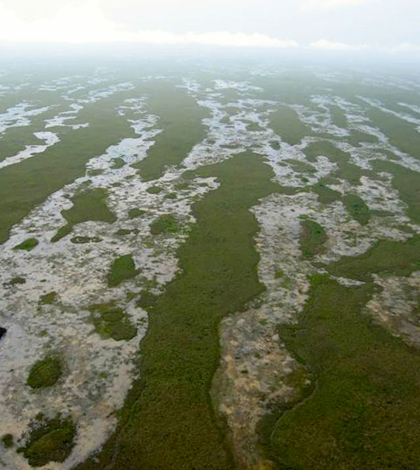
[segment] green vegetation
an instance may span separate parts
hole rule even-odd
[[[2,440],[3,444],[6,448],[12,448],[14,445],[14,439],[12,434],[6,434],[2,436]]]
[[[339,200],[341,200],[341,194],[338,192],[328,187],[324,182],[321,181],[309,189],[317,194],[319,202],[322,204],[329,204]]]
[[[96,243],[100,242],[103,240],[99,237],[95,237],[81,236],[72,237],[70,241],[75,244],[79,244]]]
[[[304,219],[301,223],[300,245],[303,257],[306,258],[312,258],[320,252],[328,238],[324,228],[321,225],[314,221],[309,219]]]
[[[21,250],[30,251],[34,249],[39,243],[37,239],[33,238],[29,238],[13,248],[15,250]]]
[[[316,172],[316,168],[312,165],[303,161],[291,159],[287,159],[283,161],[289,164],[292,168],[294,171],[302,173],[314,173]]]
[[[130,209],[128,213],[129,218],[132,219],[140,217],[146,213],[145,211],[137,208],[132,208],[134,209]]]
[[[346,115],[339,106],[335,105],[334,105],[330,107],[330,110],[333,124],[343,129],[347,129],[348,125],[348,121],[347,120]]]
[[[349,143],[354,146],[360,146],[361,143],[369,143],[373,144],[378,143],[378,138],[374,135],[368,134],[360,131],[354,130],[352,130],[349,138],[348,139]]]
[[[28,461],[29,464],[34,467],[40,467],[44,466],[50,462],[63,462],[70,454],[74,446],[74,441],[76,434],[76,428],[73,422],[70,418],[64,419],[58,418],[44,421],[40,427],[37,422],[34,427],[27,443],[24,448],[19,449]]]
[[[132,278],[136,276],[137,272],[135,264],[132,255],[128,254],[129,255],[124,255],[116,259],[113,263],[107,277],[109,287],[115,287],[124,281]]]
[[[408,423],[416,423],[420,418],[420,356],[417,351],[408,347],[362,311],[373,292],[372,284],[354,288],[347,288],[325,276],[314,276],[311,281],[310,298],[296,325],[283,325],[279,328],[280,336],[294,356],[311,370],[316,380],[316,387],[311,395],[297,406],[283,414],[274,429],[271,439],[271,457],[277,460],[281,468],[317,470],[361,469],[367,470],[416,468],[420,458],[420,429]]]
[[[141,379],[129,395],[118,432],[118,449],[114,463],[115,468],[133,469],[186,469],[199,468],[230,470],[234,465],[211,405],[209,394],[213,375],[218,365],[219,355],[218,324],[224,316],[242,309],[248,301],[264,290],[257,277],[258,256],[252,240],[258,230],[258,224],[249,209],[262,198],[277,190],[278,186],[270,182],[274,174],[258,155],[245,153],[224,162],[197,170],[197,175],[203,177],[216,176],[222,185],[194,205],[194,214],[197,220],[188,240],[177,252],[184,275],[168,286],[149,314],[149,331],[142,343]],[[97,460],[91,460],[78,469],[104,469],[112,456],[110,449],[115,441],[111,440]]]
[[[112,160],[112,168],[115,169],[120,169],[125,166],[125,162],[122,158],[118,157]]]
[[[73,229],[74,225],[89,221],[101,221],[111,223],[116,222],[116,217],[108,208],[106,204],[107,193],[105,189],[99,188],[92,189],[89,189],[74,196],[72,200],[73,204],[73,207],[67,210],[63,210],[62,213],[63,217],[68,221],[67,225],[59,229],[56,235],[52,238],[51,242],[56,242],[70,233]]]
[[[375,126],[378,126],[389,139],[390,143],[394,145],[402,151],[420,160],[420,136],[414,125],[407,122],[397,117],[384,112],[375,108],[370,108],[366,114]]]
[[[159,82],[154,84],[150,92],[148,103],[149,112],[162,118],[159,123],[163,131],[154,138],[156,143],[149,151],[147,157],[132,167],[139,169],[143,180],[148,181],[158,179],[163,173],[167,165],[179,165],[194,146],[205,137],[205,128],[201,121],[207,116],[207,111],[196,102],[185,90],[178,88],[173,83]]]
[[[27,383],[31,388],[36,389],[49,387],[54,386],[61,377],[63,373],[62,363],[59,357],[53,356],[49,356],[45,358],[36,362],[32,367],[28,376]]]
[[[35,207],[43,202],[51,194],[85,174],[85,163],[94,156],[103,154],[109,146],[116,143],[123,137],[135,137],[134,131],[124,117],[119,116],[115,108],[124,98],[132,95],[134,91],[117,93],[113,96],[88,105],[78,113],[81,122],[89,122],[89,127],[77,130],[77,138],[71,129],[65,128],[61,131],[60,136],[61,141],[41,154],[36,155],[17,164],[2,168],[0,175],[0,244],[7,240],[11,227],[25,217]]]
[[[162,233],[174,233],[179,231],[179,224],[176,218],[172,215],[162,215],[156,220],[151,224],[151,233],[154,235],[158,235]]]
[[[362,198],[354,194],[348,194],[343,197],[343,202],[347,210],[353,219],[357,220],[361,225],[365,225],[369,222],[371,215],[369,207],[365,203]]]
[[[26,283],[26,279],[22,277],[18,276],[17,277],[13,277],[7,284],[12,286],[15,285],[24,284]]]
[[[49,305],[54,303],[57,297],[57,293],[55,292],[51,292],[42,296],[41,297],[39,301],[39,304],[44,305]]]
[[[146,310],[153,308],[156,304],[158,300],[158,296],[155,295],[147,291],[141,293],[140,299],[136,302],[136,306],[137,306]]]
[[[164,189],[158,186],[150,186],[146,191],[151,194],[158,194],[162,192],[163,190]]]
[[[270,115],[270,124],[275,133],[281,137],[283,141],[284,141],[290,145],[295,145],[300,143],[303,138],[312,135],[311,131],[299,118],[296,112],[292,108],[285,106],[279,106],[279,109]]]
[[[94,324],[95,330],[102,338],[107,339],[111,338],[116,341],[129,340],[135,337],[137,333],[137,328],[131,323],[128,315],[120,308],[111,303],[112,304],[99,304],[90,306],[88,309],[92,314],[90,321]]]
[[[393,163],[380,160],[376,160],[373,164],[375,171],[392,173],[392,183],[394,187],[398,192],[401,199],[403,201],[408,205],[408,209],[407,214],[414,223],[420,223],[420,174],[417,172]]]
[[[399,242],[383,240],[376,243],[365,253],[361,255],[353,257],[342,257],[339,261],[332,263],[327,266],[327,270],[333,275],[341,277],[345,277],[368,282],[372,280],[372,274],[390,274],[398,276],[408,276],[414,271],[420,269],[420,235],[415,235],[406,242]]]
[[[135,232],[137,230],[129,229],[119,229],[116,233],[116,235],[122,236],[126,236]]]
[[[352,184],[357,184],[360,182],[360,178],[364,173],[364,171],[356,165],[350,163],[350,155],[337,148],[335,145],[327,141],[311,142],[303,151],[310,162],[315,162],[318,156],[325,156],[332,162],[337,164],[338,169],[334,176],[345,179]]]

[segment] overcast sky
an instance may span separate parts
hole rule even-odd
[[[351,52],[370,50],[395,54],[420,53],[420,0],[92,0],[0,0],[0,42],[126,42],[176,44],[206,44],[224,46],[339,50]]]

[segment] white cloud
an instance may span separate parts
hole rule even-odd
[[[345,44],[347,43],[330,41],[323,39],[314,42],[310,43],[309,46],[312,49],[320,50],[335,51],[358,51],[365,50],[369,49],[369,46],[365,44],[359,45]]]
[[[301,5],[301,9],[306,10],[324,9],[322,10],[335,9],[345,7],[350,7],[362,5],[368,2],[365,0],[303,0]]]
[[[397,53],[413,53],[420,52],[420,45],[416,45],[408,42],[406,42],[395,46],[385,49],[386,52]]]
[[[193,32],[179,33],[173,33],[161,30],[146,30],[128,31],[121,25],[107,19],[98,1],[93,0],[86,3],[77,5],[66,4],[58,11],[46,18],[31,21],[22,19],[13,11],[0,3],[0,42],[64,42],[77,43],[130,42],[148,44],[170,44],[181,45],[188,44],[239,47],[283,48],[295,48],[299,45],[294,41],[277,39],[264,34],[248,34],[237,32],[220,31],[200,33]]]

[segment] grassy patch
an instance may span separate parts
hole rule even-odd
[[[297,325],[284,325],[279,328],[281,338],[298,359],[312,371],[316,379],[317,386],[310,397],[296,407],[284,414],[275,426],[271,441],[272,454],[280,464],[280,468],[332,470],[347,469],[381,470],[385,468],[400,469],[415,469],[420,458],[420,429],[412,424],[420,420],[420,356],[417,351],[408,347],[362,311],[372,292],[372,285],[348,289],[325,276],[314,276],[311,283],[310,297]]]
[[[303,161],[291,159],[287,159],[283,161],[289,164],[294,171],[302,173],[314,173],[316,172],[316,168],[312,165]]]
[[[132,219],[140,217],[146,213],[145,211],[137,208],[132,208],[134,209],[130,209],[128,213],[129,218]]]
[[[67,225],[59,229],[56,235],[52,238],[51,242],[56,242],[70,233],[73,229],[74,225],[88,221],[101,221],[111,223],[116,222],[116,217],[108,208],[106,203],[107,193],[105,189],[99,188],[89,189],[77,195],[72,199],[73,207],[67,210],[62,211],[62,215],[67,221]]]
[[[348,194],[343,197],[343,202],[348,212],[354,220],[358,221],[361,225],[365,225],[369,222],[371,215],[370,209],[362,199],[358,195],[352,194]]]
[[[39,243],[37,239],[35,238],[29,238],[13,248],[15,250],[21,250],[30,251],[34,249]]]
[[[57,293],[55,292],[51,292],[49,293],[44,295],[40,297],[39,304],[44,305],[48,305],[52,304],[56,301],[57,295]]]
[[[40,467],[44,466],[50,462],[63,462],[70,454],[74,446],[74,441],[76,434],[76,427],[71,419],[58,419],[45,420],[40,426],[37,422],[32,431],[28,441],[24,448],[19,449],[28,461],[29,464],[34,467]]]
[[[387,172],[392,175],[392,184],[399,194],[399,196],[408,206],[407,214],[414,223],[420,223],[420,174],[417,172],[393,163],[379,160],[373,162],[374,171]]]
[[[77,178],[85,174],[85,164],[93,156],[103,154],[108,147],[118,141],[123,137],[135,137],[134,131],[124,117],[118,115],[116,108],[124,98],[133,95],[133,91],[125,93],[117,93],[113,96],[92,104],[87,104],[85,108],[79,112],[79,119],[83,122],[89,122],[89,127],[77,130],[77,139],[72,129],[64,128],[60,133],[61,141],[41,154],[36,155],[17,164],[3,168],[0,173],[0,244],[7,240],[10,228],[25,217],[35,207],[40,204],[51,194]]]
[[[378,126],[389,139],[390,143],[394,145],[402,151],[418,159],[420,158],[420,136],[414,125],[378,109],[372,108],[367,111],[366,114],[374,125]]]
[[[158,194],[162,192],[163,190],[163,188],[158,186],[152,186],[148,188],[147,189],[146,191],[151,194]]]
[[[72,237],[70,241],[75,244],[79,244],[96,243],[100,242],[103,240],[99,237],[95,237],[81,236]]]
[[[204,108],[199,106],[195,100],[183,89],[177,88],[174,84],[166,82],[157,82],[149,91],[149,97],[148,104],[149,112],[160,117],[159,125],[164,130],[154,138],[156,143],[149,149],[147,158],[131,166],[139,169],[143,179],[147,181],[159,178],[163,173],[167,165],[179,165],[195,145],[205,137],[205,128],[202,121],[208,114]]]
[[[10,286],[17,285],[21,285],[26,283],[26,279],[22,277],[18,276],[14,277],[5,285],[12,285]]]
[[[327,270],[332,274],[336,276],[346,277],[362,281],[371,281],[373,273],[384,274],[388,273],[399,276],[408,276],[414,271],[420,269],[420,236],[416,235],[406,242],[399,242],[383,240],[378,242],[364,254],[353,257],[342,257],[339,261],[332,263],[327,266]]]
[[[330,188],[322,181],[321,181],[310,188],[313,192],[317,194],[319,202],[322,204],[329,204],[339,200],[341,200],[341,194],[338,192]]]
[[[129,317],[121,308],[117,307],[113,304],[99,304],[90,306],[89,310],[92,314],[90,321],[94,324],[95,330],[102,338],[107,339],[111,338],[116,341],[129,340],[136,336],[137,332],[137,328],[131,323]]]
[[[312,135],[311,131],[299,118],[296,112],[292,108],[284,106],[279,106],[278,109],[274,113],[270,114],[270,124],[275,133],[281,137],[283,141],[284,141],[290,145],[295,145],[300,143],[303,138]]]
[[[107,277],[108,285],[110,287],[116,287],[121,283],[136,276],[137,272],[135,264],[132,255],[124,255],[116,259],[113,263]]]
[[[116,169],[120,169],[125,166],[125,162],[122,158],[118,157],[112,160],[112,164],[111,168]]]
[[[306,258],[312,258],[321,251],[324,245],[328,238],[324,228],[316,222],[308,219],[301,221],[300,245],[303,257]]]
[[[174,216],[170,215],[162,215],[156,220],[151,224],[151,233],[154,235],[158,235],[164,233],[175,233],[179,231],[179,224],[177,220]]]
[[[2,440],[3,444],[6,448],[12,448],[14,445],[14,439],[12,434],[6,434],[2,436]]]
[[[49,387],[54,386],[61,377],[63,373],[62,364],[60,358],[54,356],[50,356],[36,362],[32,367],[28,376],[27,383],[30,387],[34,389],[45,388]]]
[[[360,177],[364,174],[363,170],[349,161],[350,157],[348,153],[344,152],[328,141],[311,142],[303,151],[307,157],[309,161],[315,162],[318,156],[325,156],[333,163],[337,164],[338,168],[337,172],[334,173],[337,177],[348,180],[351,184],[358,184],[360,181]]]

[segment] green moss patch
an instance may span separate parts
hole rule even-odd
[[[37,239],[35,238],[29,238],[13,248],[15,250],[21,250],[30,251],[34,249],[39,243]]]
[[[62,215],[68,221],[67,225],[59,229],[56,235],[52,238],[51,242],[56,242],[70,233],[73,229],[74,225],[89,221],[99,221],[111,223],[116,222],[116,217],[108,208],[106,203],[107,193],[105,189],[99,188],[93,188],[76,195],[72,200],[74,206],[68,210],[62,211]]]
[[[317,194],[319,202],[322,204],[330,204],[341,199],[341,194],[338,192],[330,188],[322,181],[321,181],[310,188],[310,189]]]
[[[61,378],[63,371],[62,364],[60,358],[54,356],[50,356],[36,362],[32,367],[29,374],[27,381],[27,385],[34,389],[45,388],[50,387],[55,385],[57,381]]]
[[[107,339],[111,338],[116,341],[129,340],[136,336],[137,332],[137,328],[132,324],[128,315],[121,308],[117,307],[113,304],[99,304],[90,306],[89,310],[92,314],[90,320],[93,323],[95,330],[102,338]]]
[[[179,224],[177,220],[174,216],[170,215],[164,215],[155,220],[151,225],[151,233],[154,235],[158,235],[164,233],[174,233],[179,231]]]
[[[57,419],[45,420],[40,426],[38,422],[34,426],[28,441],[24,448],[19,449],[27,460],[30,465],[34,467],[42,467],[51,462],[64,462],[70,454],[75,444],[74,441],[76,434],[76,428],[73,422],[70,418],[66,419]]]
[[[116,259],[111,266],[111,269],[107,277],[108,285],[109,287],[113,287],[117,286],[122,282],[132,278],[136,276],[137,272],[135,264],[132,255],[124,255]]]
[[[26,283],[26,279],[22,277],[18,276],[17,277],[13,277],[8,283],[5,283],[5,285],[11,285],[11,286],[15,285],[19,285],[24,284]]]
[[[306,219],[301,222],[300,247],[304,258],[312,258],[319,253],[320,253],[324,245],[328,238],[324,228],[319,224],[312,220]]]

